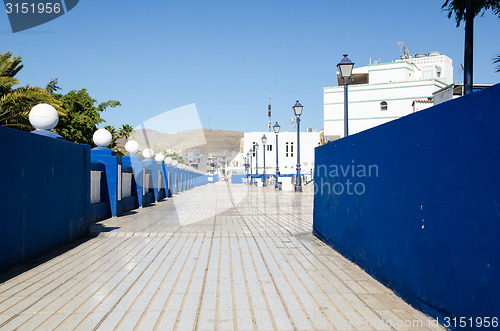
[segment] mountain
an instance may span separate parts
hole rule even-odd
[[[190,130],[172,134],[168,134],[149,129],[141,129],[134,132],[134,138],[139,144],[142,149],[148,146],[156,152],[169,150],[173,150],[177,152],[185,152],[192,148],[199,148],[202,154],[208,153],[239,152],[241,143],[243,137],[243,133],[238,131],[219,130],[211,129],[200,129]]]

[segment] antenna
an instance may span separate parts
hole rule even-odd
[[[400,49],[400,57],[402,60],[403,56],[402,58],[403,54],[403,50],[404,42],[402,41],[398,41],[397,44],[398,47],[399,45]]]
[[[269,131],[270,133],[272,129],[271,128],[271,102],[272,96],[269,96],[268,114],[268,126],[267,124]]]

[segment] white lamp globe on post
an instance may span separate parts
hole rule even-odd
[[[57,134],[50,131],[55,128],[58,123],[58,114],[55,108],[48,104],[42,103],[34,106],[31,110],[29,114],[29,118],[30,124],[36,129],[32,133],[43,135],[48,137],[60,139],[65,139]]]
[[[351,60],[348,59],[348,54],[343,54],[344,58],[336,65],[339,71],[340,77],[342,78],[344,85],[344,136],[348,136],[348,81],[351,77],[354,64]]]
[[[139,150],[139,145],[137,141],[133,140],[129,140],[125,145],[125,150],[131,155],[135,155]]]
[[[177,167],[179,163],[178,160],[173,160],[172,162],[172,166],[176,167],[176,165]]]
[[[142,153],[143,157],[147,160],[149,160],[153,158],[155,154],[154,153],[153,149],[149,148],[145,148]]]
[[[164,163],[168,165],[171,165],[173,160],[172,159],[171,157],[167,157],[164,159]]]
[[[106,148],[112,141],[112,134],[106,129],[98,129],[93,135],[93,140],[97,147],[102,148]]]
[[[157,153],[155,156],[155,161],[159,163],[162,163],[163,162],[165,158],[163,154],[161,153]]]

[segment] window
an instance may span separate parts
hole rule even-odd
[[[382,101],[380,104],[380,110],[383,111],[387,111],[388,109],[387,103],[386,101]]]
[[[290,157],[293,157],[293,153],[294,151],[293,144],[295,143],[291,142],[290,143]]]
[[[289,144],[290,143],[286,142],[285,151],[285,157],[289,157]]]
[[[272,151],[272,145],[267,145],[267,151]]]

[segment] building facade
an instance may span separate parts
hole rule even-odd
[[[432,100],[433,93],[447,86],[453,82],[453,71],[452,60],[448,57],[437,52],[432,52],[428,54],[404,55],[401,59],[388,63],[375,63],[364,67],[354,68],[353,75],[348,87],[349,134],[357,133],[412,113],[415,107],[414,100]],[[331,141],[344,136],[344,89],[342,81],[338,75],[338,86],[324,88],[324,133],[326,141]]]
[[[262,174],[264,169],[264,149],[266,153],[265,162],[266,174],[274,175],[276,171],[276,134],[272,132],[249,132],[244,134],[243,150],[241,156],[237,159],[242,160],[249,152],[252,156],[252,171],[254,175],[258,166],[258,173]],[[282,175],[287,175],[296,174],[297,156],[297,132],[280,132],[278,135],[278,154],[279,170]],[[312,173],[314,168],[314,150],[320,143],[320,132],[300,132],[300,148],[301,170],[301,174]],[[262,145],[262,136],[267,136],[267,142],[265,149]],[[260,148],[256,151],[252,148],[257,143]],[[258,157],[255,156],[258,152]]]

